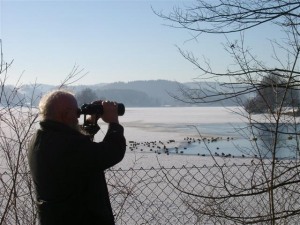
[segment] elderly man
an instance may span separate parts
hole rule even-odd
[[[119,123],[116,102],[98,101],[94,104],[102,104],[103,110],[102,120],[109,124],[107,132],[102,142],[93,142],[88,135],[81,134],[78,129],[78,120],[80,113],[75,97],[70,92],[58,90],[45,95],[41,100],[39,106],[41,118],[40,127],[35,133],[29,146],[28,156],[29,160],[29,164],[37,195],[37,203],[40,225],[111,225],[115,224],[105,179],[104,170],[116,164],[122,160],[124,156],[126,148],[126,142],[123,133],[123,128]],[[98,119],[98,115],[90,118],[91,123]]]

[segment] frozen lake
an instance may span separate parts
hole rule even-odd
[[[242,117],[238,117],[233,113],[221,107],[166,107],[164,108],[127,108],[124,116],[119,117],[119,121],[125,128],[125,133],[127,140],[142,141],[152,141],[157,139],[166,140],[177,138],[183,138],[188,136],[199,137],[198,130],[201,135],[210,136],[238,136],[232,127],[232,125],[239,125],[243,124]],[[102,124],[103,128],[106,129],[105,124]],[[100,131],[100,136],[103,135]]]
[[[264,137],[264,134],[257,134],[259,137],[256,143],[251,139],[251,135],[246,130],[248,120],[243,115],[243,110],[238,107],[231,107],[227,108],[221,107],[165,107],[163,108],[126,108],[125,115],[119,118],[120,122],[125,127],[125,134],[128,144],[128,151],[136,152],[166,154],[179,154],[198,155],[205,156],[209,155],[233,157],[253,157],[258,153],[252,152],[252,146],[258,144],[267,147],[270,137]],[[287,151],[278,152],[278,158],[292,158],[295,154]],[[105,124],[100,123],[103,132],[99,131],[95,140],[103,138],[106,128]],[[291,145],[292,141],[285,136],[282,140],[282,149],[286,146]],[[263,157],[269,157],[268,153],[263,153]]]
[[[236,136],[236,133],[232,129],[232,125],[242,124],[242,117],[240,117],[222,107],[168,107],[164,108],[127,108],[125,116],[120,117],[120,121],[126,128],[126,135],[128,139],[139,140],[149,140],[153,137],[157,138],[158,136],[166,140],[169,139],[174,139],[174,137],[199,136],[197,128],[201,135],[210,136],[228,136],[229,131],[231,136]],[[230,110],[234,110],[236,108],[230,108]]]

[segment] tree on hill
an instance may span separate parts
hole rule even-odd
[[[246,102],[244,106],[246,111],[250,113],[265,113],[269,112],[274,113],[278,110],[280,110],[280,106],[285,107],[289,107],[293,108],[298,111],[300,105],[299,92],[292,87],[291,85],[287,87],[286,77],[282,74],[276,73],[271,73],[262,78],[260,88],[257,89],[255,97],[250,99]]]
[[[98,99],[97,96],[96,92],[94,91],[90,88],[86,88],[81,91],[77,93],[76,94],[76,98],[79,106],[83,105],[83,104],[87,103],[87,104],[92,102]]]

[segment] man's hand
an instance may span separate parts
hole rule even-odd
[[[103,111],[103,115],[101,117],[104,122],[109,123],[119,123],[118,118],[118,106],[116,102],[106,101],[102,101]]]
[[[103,121],[107,123],[119,123],[118,118],[118,107],[116,102],[106,101],[98,100],[93,102],[90,104],[101,105],[103,106],[103,113],[102,115],[94,114],[89,116],[91,117],[87,118],[88,123],[92,124],[96,124],[99,118],[102,118]]]

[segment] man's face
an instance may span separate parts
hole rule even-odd
[[[68,109],[66,113],[65,122],[67,125],[77,130],[78,128],[78,119],[80,116],[80,109],[78,108],[77,101],[75,99],[71,99],[68,105]]]

